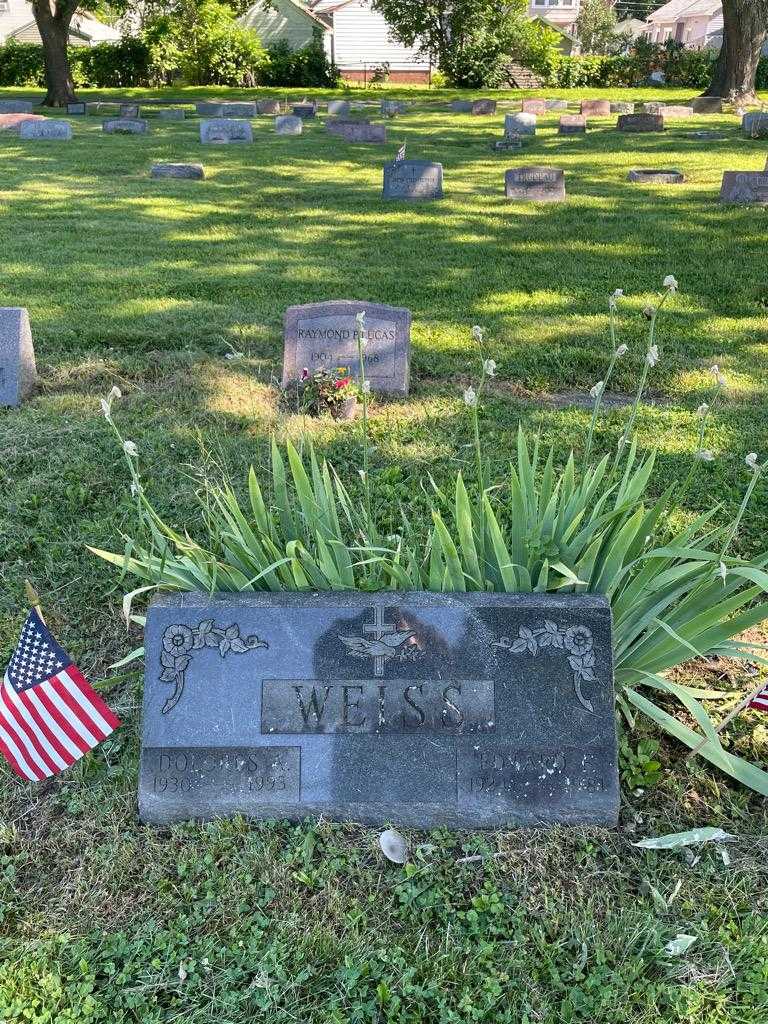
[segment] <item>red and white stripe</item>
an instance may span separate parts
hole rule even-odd
[[[768,712],[768,685],[765,686],[755,698],[754,697],[749,706],[752,708]]]
[[[71,665],[48,679],[22,692],[16,692],[5,675],[0,691],[0,750],[17,774],[31,781],[39,781],[58,773],[70,766],[109,735],[121,724],[76,666]]]

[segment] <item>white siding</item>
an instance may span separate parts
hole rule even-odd
[[[0,1],[0,43],[4,42],[8,35],[28,24],[34,20],[31,5],[23,0],[6,0],[8,10],[3,10]]]
[[[0,45],[12,34],[20,42],[41,42],[36,26],[31,4],[23,0],[5,0],[8,9],[3,11],[3,0],[0,0]],[[72,28],[76,29],[89,39],[84,39],[72,36],[71,41],[73,45],[85,45],[105,41],[115,41],[121,38],[121,32],[100,22],[91,15],[76,13],[72,20]],[[19,34],[20,29],[26,30]]]
[[[302,12],[292,0],[274,0],[274,7],[265,8],[261,1],[252,7],[239,19],[242,25],[255,31],[264,45],[269,46],[280,40],[286,40],[293,49],[299,49],[312,41],[314,28],[320,29],[320,25],[312,18]]]
[[[372,10],[367,0],[353,0],[333,10],[334,62],[343,70],[369,70],[386,62],[393,71],[404,70],[425,71],[429,69],[429,58],[417,54],[417,49],[401,45],[393,39],[388,25],[382,15]]]

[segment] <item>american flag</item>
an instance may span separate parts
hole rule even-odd
[[[768,683],[755,697],[753,697],[748,707],[768,712]]]
[[[398,151],[395,157],[395,162],[400,162],[404,160],[406,155],[406,143],[404,142]]]
[[[0,751],[16,773],[27,780],[38,781],[63,771],[109,735],[121,724],[49,631],[34,608],[28,616],[0,688]]]

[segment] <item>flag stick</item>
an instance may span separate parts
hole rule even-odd
[[[719,735],[742,711],[746,709],[765,687],[765,683],[762,681],[755,691],[751,693],[736,706],[723,720],[715,729],[715,733]],[[697,753],[710,741],[710,737],[705,736],[686,756],[686,760]]]
[[[26,597],[29,603],[34,609],[38,615],[41,621],[45,624],[45,620],[42,611],[39,594],[27,578],[24,583]]]

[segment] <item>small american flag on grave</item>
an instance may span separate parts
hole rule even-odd
[[[24,624],[18,644],[12,656],[0,688],[0,751],[16,774],[27,780],[38,781],[58,773],[69,767],[109,735],[121,724],[46,627],[37,611],[33,609]]]
[[[400,162],[405,160],[406,152],[406,143],[403,143],[399,149],[395,157],[395,162]]]
[[[749,705],[750,708],[763,711],[768,712],[768,683],[758,694],[753,697]]]

